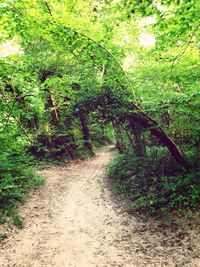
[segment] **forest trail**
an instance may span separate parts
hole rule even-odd
[[[20,212],[25,221],[25,226],[22,230],[12,229],[9,237],[2,245],[0,252],[0,267],[7,267],[111,267],[170,266],[200,266],[198,259],[198,251],[191,250],[188,246],[191,245],[191,240],[187,238],[183,240],[178,237],[179,245],[175,236],[179,232],[173,233],[165,232],[159,225],[152,227],[150,222],[146,223],[136,217],[128,215],[113,198],[108,186],[108,182],[106,176],[106,169],[114,153],[112,147],[104,147],[99,150],[96,157],[83,161],[72,163],[67,166],[56,166],[39,172],[46,178],[46,185],[39,190],[32,192],[29,201],[21,208]]]

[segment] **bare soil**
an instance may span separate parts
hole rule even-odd
[[[106,169],[113,155],[112,147],[104,147],[98,151],[97,156],[84,161],[73,162],[67,166],[56,166],[39,172],[46,178],[46,184],[39,190],[31,192],[29,199],[20,209],[20,213],[25,222],[25,226],[22,230],[8,228],[9,236],[0,246],[0,267],[7,267],[112,267],[139,267],[154,266],[158,267],[167,266],[200,266],[200,226],[195,218],[194,223],[191,219],[189,224],[185,224],[184,220],[180,219],[179,224],[173,224],[168,227],[163,226],[162,222],[151,220],[145,221],[137,216],[131,215],[126,212],[121,202],[116,200],[109,189]]]

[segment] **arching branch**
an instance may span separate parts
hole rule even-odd
[[[112,58],[121,71],[127,82],[129,87],[133,94],[135,102],[136,100],[136,96],[134,90],[134,89],[130,80],[126,72],[116,57],[102,44],[96,41],[92,38],[83,33],[76,30],[68,26],[64,26],[64,28],[71,32],[72,32],[78,35],[83,37],[89,41],[93,43],[107,54],[111,58]],[[49,5],[47,1],[46,0],[42,0],[42,1],[47,7],[47,13],[52,17],[53,21],[53,23],[56,23],[54,19],[53,14]]]

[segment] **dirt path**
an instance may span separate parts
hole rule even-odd
[[[110,147],[105,147],[99,151],[97,157],[82,162],[74,163],[66,167],[56,167],[41,171],[41,173],[47,180],[46,185],[38,191],[33,192],[29,200],[21,209],[21,213],[26,222],[25,227],[21,230],[13,229],[9,237],[3,244],[0,250],[0,267],[7,267],[111,267],[170,266],[200,266],[199,255],[196,244],[199,240],[194,232],[195,241],[191,242],[191,235],[183,238],[178,237],[179,245],[176,244],[176,237],[177,231],[165,233],[159,225],[152,227],[150,223],[145,223],[135,217],[126,214],[113,199],[107,185],[106,174],[106,168],[110,161],[113,153]]]

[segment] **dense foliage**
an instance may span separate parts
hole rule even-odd
[[[198,1],[193,0],[173,1],[111,1],[72,0],[68,1],[24,0],[5,1],[0,3],[0,40],[1,44],[0,49],[0,138],[1,142],[0,171],[0,210],[5,214],[5,208],[23,199],[25,191],[39,179],[26,167],[34,156],[40,159],[60,159],[71,160],[94,155],[96,147],[113,141],[114,132],[117,146],[122,155],[113,162],[110,173],[122,184],[141,207],[151,206],[155,209],[168,205],[196,207],[199,202],[200,189],[198,180],[199,156],[199,110],[200,92],[198,88],[199,65],[198,58],[199,17]],[[127,169],[136,175],[136,179],[132,180],[130,175],[125,176]],[[155,150],[160,155],[152,162],[152,154]],[[165,188],[173,184],[175,189],[171,188],[165,194]],[[144,181],[146,186],[141,189],[140,181]],[[170,201],[173,195],[176,201]]]
[[[199,170],[185,171],[180,169],[170,158],[170,156],[164,148],[153,147],[148,149],[146,156],[144,159],[139,158],[132,152],[117,156],[113,161],[109,167],[109,172],[110,176],[114,177],[114,193],[121,195],[127,199],[127,203],[130,211],[136,210],[140,213],[151,214],[159,214],[157,213],[166,214],[173,210],[177,210],[180,211],[185,208],[190,208],[193,210],[200,206],[200,184],[199,180],[200,172]]]

